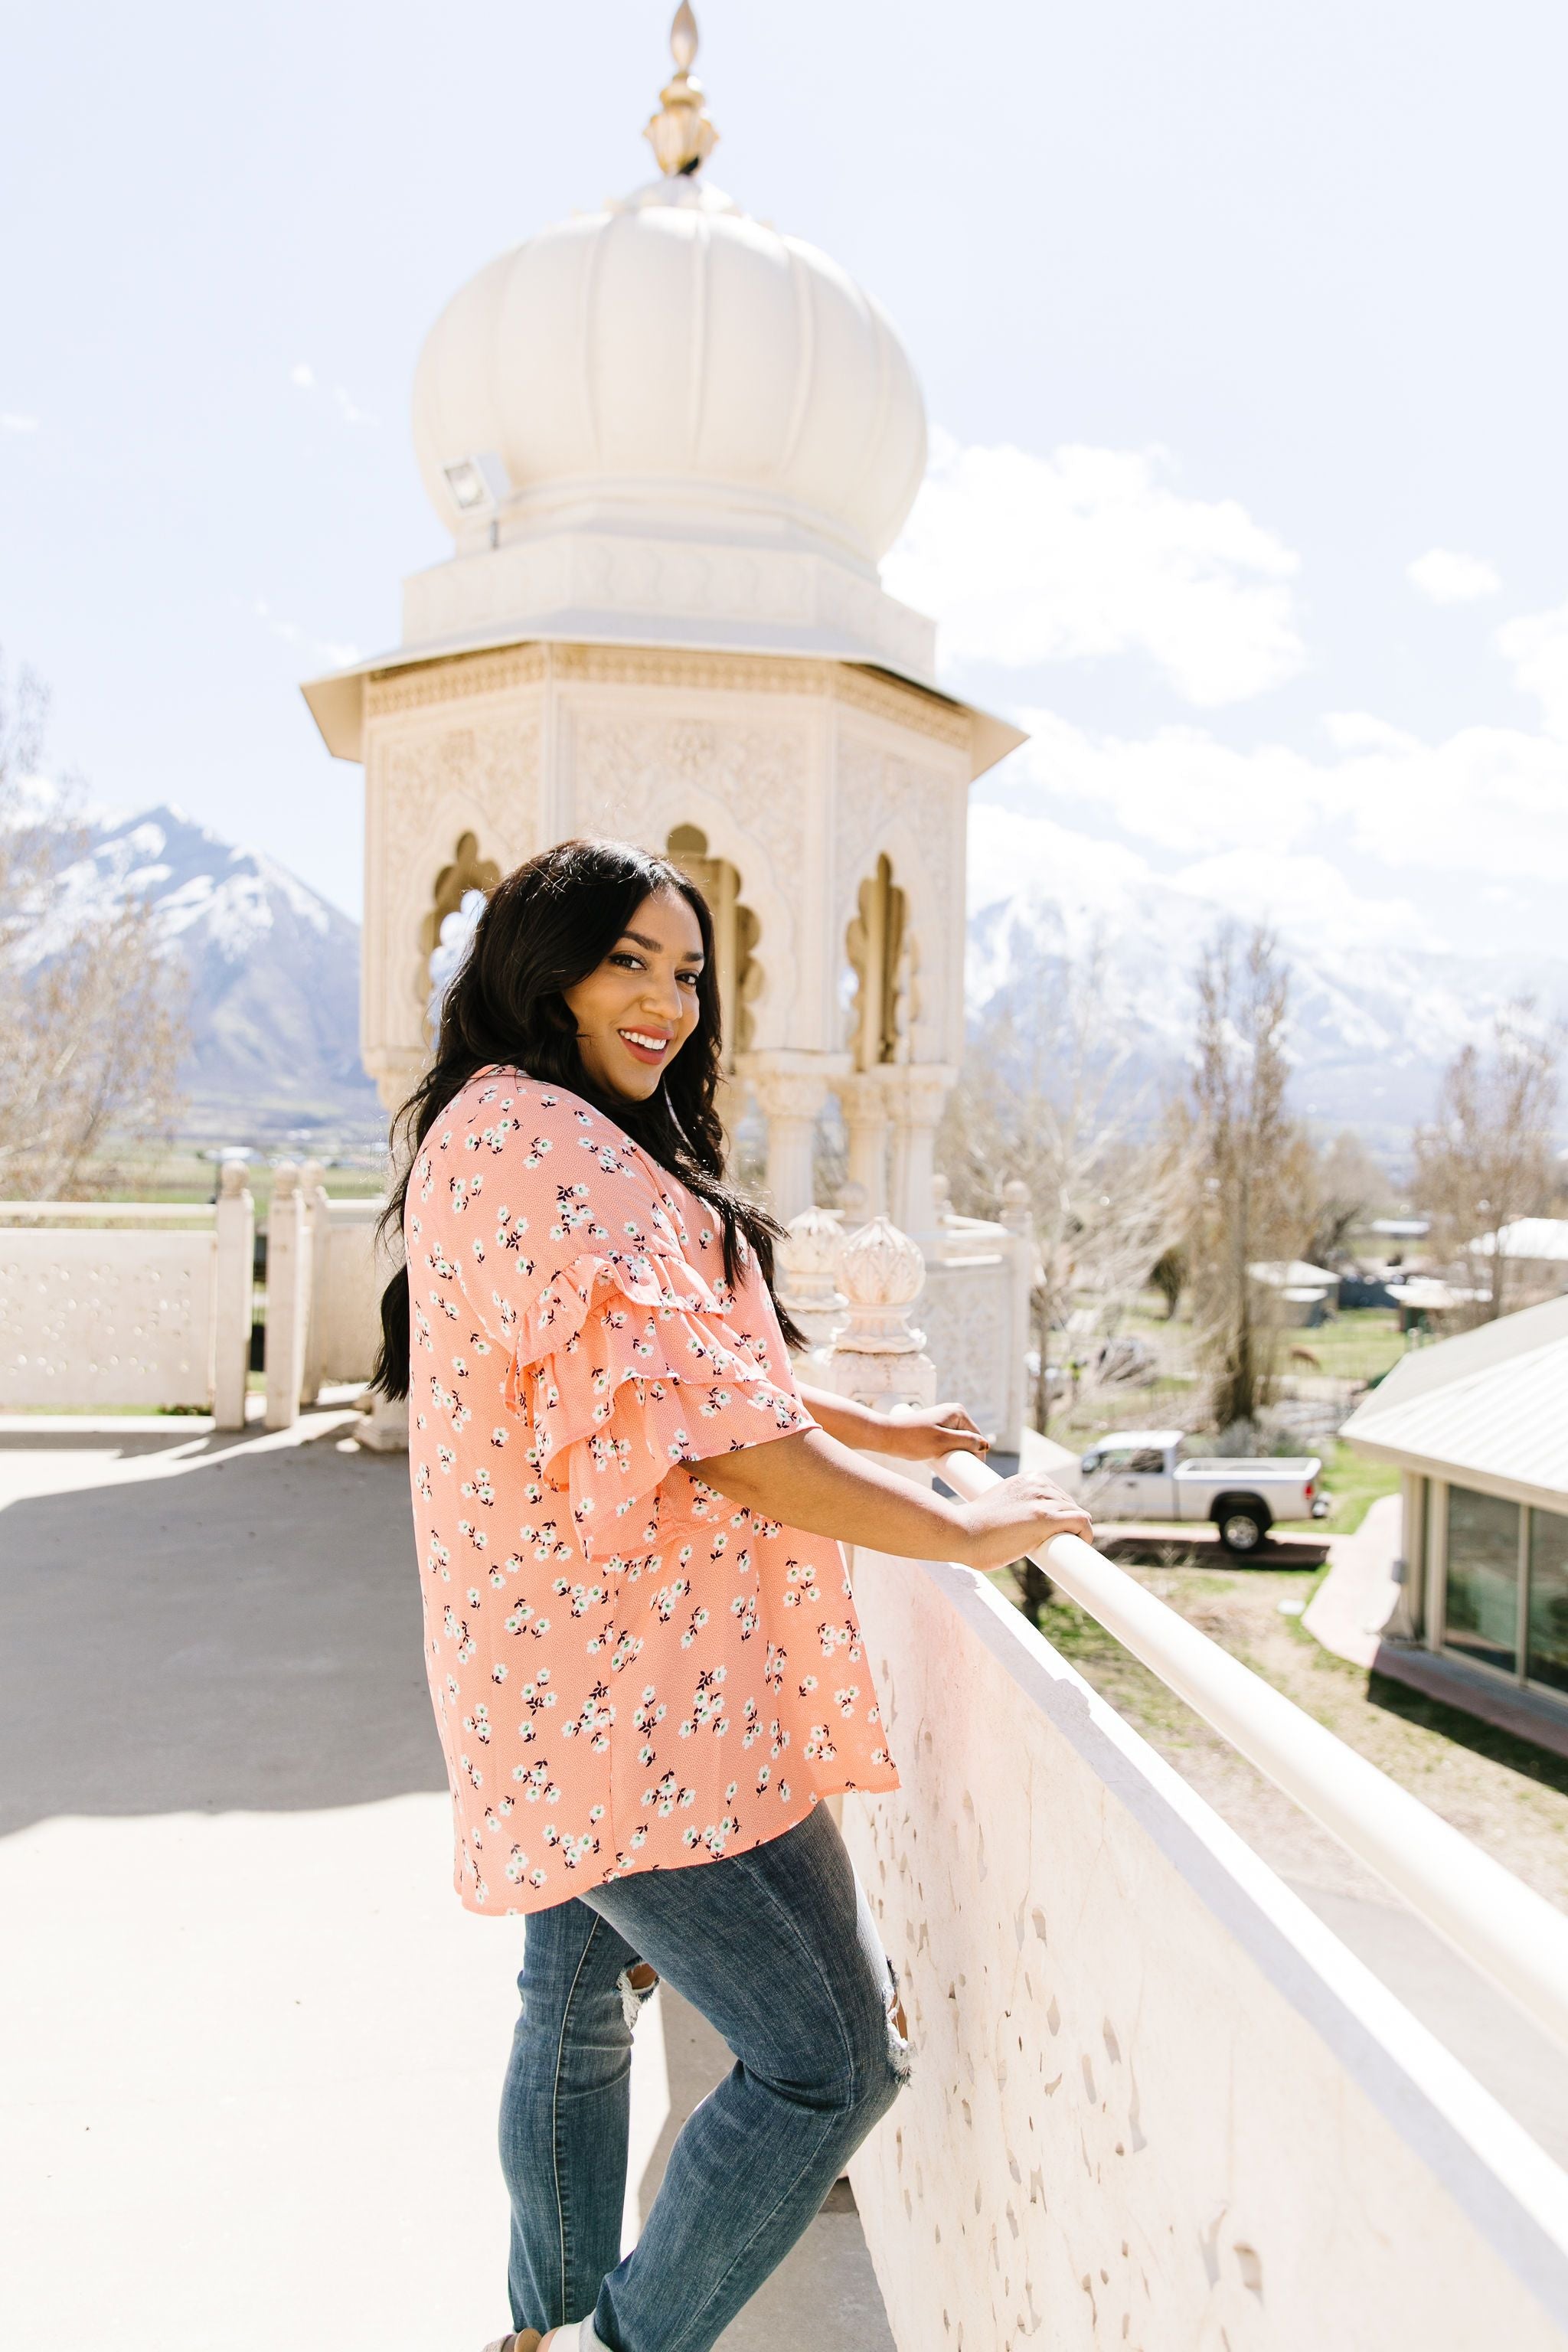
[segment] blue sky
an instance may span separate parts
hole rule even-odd
[[[722,140],[710,173],[757,214],[829,248],[889,310],[921,371],[935,433],[933,478],[889,583],[941,614],[952,681],[1035,727],[1036,742],[982,791],[1227,904],[1352,934],[1490,950],[1560,949],[1568,866],[1568,470],[1563,463],[1566,324],[1560,293],[1568,20],[1546,5],[1112,0],[1091,10],[865,0],[856,8],[707,0],[700,64]],[[666,0],[424,5],[329,0],[238,13],[169,0],[130,12],[59,1],[6,19],[7,126],[0,193],[10,231],[0,364],[0,646],[53,684],[55,754],[121,807],[164,797],[283,860],[352,910],[359,890],[359,775],[323,752],[295,688],[300,676],[396,640],[399,580],[448,548],[416,480],[406,416],[418,344],[448,296],[482,261],[542,224],[651,176],[640,132],[666,68]]]

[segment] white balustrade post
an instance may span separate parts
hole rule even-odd
[[[306,1320],[300,1402],[303,1405],[313,1405],[319,1397],[323,1373],[323,1350],[327,1312],[327,1287],[331,1276],[331,1218],[322,1165],[315,1160],[307,1160],[300,1173],[310,1241]]]
[[[1016,1177],[1004,1185],[1001,1222],[1012,1237],[1009,1333],[1006,1371],[1005,1426],[997,1433],[998,1448],[1016,1454],[1021,1450],[1022,1433],[1027,1416],[1027,1355],[1031,1333],[1031,1305],[1037,1255],[1028,1185]]]
[[[286,1161],[278,1166],[268,1221],[267,1296],[265,1369],[265,1421],[268,1429],[290,1428],[298,1418],[303,1376],[310,1287],[310,1240],[308,1207],[297,1165]]]
[[[879,1214],[847,1240],[838,1259],[837,1281],[847,1301],[845,1320],[826,1358],[831,1385],[837,1392],[879,1412],[936,1402],[936,1369],[924,1351],[924,1333],[910,1326],[910,1311],[925,1282],[925,1262],[917,1244]]]
[[[216,1428],[229,1430],[244,1428],[253,1319],[255,1223],[253,1196],[246,1185],[242,1163],[229,1160],[221,1165],[215,1216],[213,1411]]]
[[[779,1300],[805,1336],[813,1353],[827,1349],[845,1318],[847,1303],[837,1286],[836,1270],[846,1238],[838,1213],[814,1206],[790,1220],[785,1237],[778,1246]]]

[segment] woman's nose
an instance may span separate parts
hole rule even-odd
[[[679,1025],[683,1003],[675,975],[651,973],[644,993],[644,1008],[646,1013],[673,1025]]]

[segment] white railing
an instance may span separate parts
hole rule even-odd
[[[1384,1881],[1561,2044],[1568,2048],[1568,1918],[1413,1796],[1080,1539],[1063,1535],[1033,1556],[1056,1584]],[[941,1475],[960,1496],[974,1499],[998,1482],[994,1472],[971,1455],[954,1454],[942,1463]]]
[[[19,1201],[0,1202],[0,1226],[66,1226],[87,1225],[144,1227],[164,1224],[212,1225],[217,1213],[215,1202],[152,1202]]]

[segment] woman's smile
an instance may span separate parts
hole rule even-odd
[[[666,1057],[672,1041],[673,1033],[659,1034],[645,1029],[622,1028],[617,1033],[631,1052],[640,1060],[655,1065],[662,1063]]]

